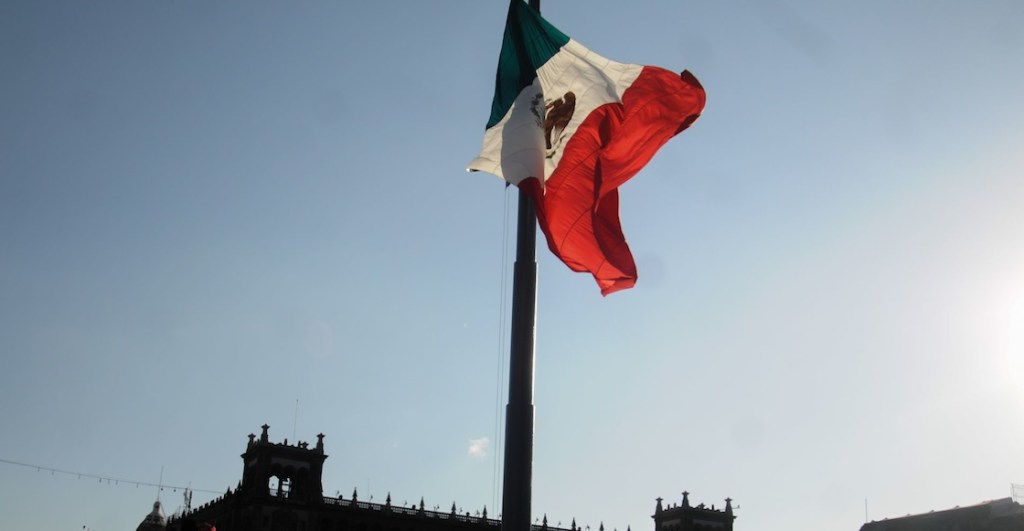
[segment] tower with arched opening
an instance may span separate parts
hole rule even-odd
[[[302,503],[322,503],[322,477],[323,465],[327,456],[324,452],[323,434],[318,434],[316,447],[310,448],[306,442],[297,442],[293,445],[289,445],[287,439],[280,443],[271,443],[268,435],[269,426],[265,424],[258,440],[254,434],[250,434],[246,451],[241,455],[244,467],[239,493],[251,498],[279,498]]]

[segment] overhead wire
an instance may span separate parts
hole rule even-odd
[[[194,492],[200,492],[214,494],[223,494],[224,491],[177,486],[132,479],[101,475],[61,469],[47,466],[27,463],[6,459],[0,458],[0,463],[36,469],[37,472],[48,471],[52,475],[59,474],[71,476],[75,476],[79,479],[83,478],[96,479],[101,483],[105,482],[109,484],[112,482],[116,485],[129,485],[153,487],[157,487],[161,489],[168,488],[175,490],[190,490]]]

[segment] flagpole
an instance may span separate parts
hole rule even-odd
[[[508,403],[506,407],[506,422],[502,509],[502,531],[531,531],[532,465],[534,425],[534,376],[537,286],[536,241],[537,220],[534,201],[520,188],[518,202],[516,261],[514,267]],[[528,6],[540,12],[540,0],[529,0]]]

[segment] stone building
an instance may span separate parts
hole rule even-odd
[[[323,466],[326,459],[323,434],[318,434],[315,447],[304,442],[274,443],[269,440],[269,426],[263,425],[260,437],[250,433],[246,451],[242,454],[243,474],[237,488],[206,504],[169,519],[166,531],[193,531],[210,524],[219,531],[500,531],[501,521],[488,516],[486,508],[480,514],[460,513],[453,504],[450,511],[427,510],[421,498],[419,504],[409,507],[392,504],[390,494],[384,504],[360,500],[355,490],[349,498],[324,496],[322,481]],[[732,509],[729,499],[722,511],[700,505],[691,508],[685,492],[682,504],[663,508],[661,498],[657,502],[654,517],[656,531],[732,531]],[[540,525],[533,525],[534,531],[582,531],[573,520],[569,528],[549,526],[546,517]]]
[[[864,524],[859,531],[1024,531],[1024,507],[1009,497],[974,505],[895,518],[889,518]]]

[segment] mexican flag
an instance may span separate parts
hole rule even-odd
[[[620,225],[618,211],[618,187],[635,175],[669,139],[697,120],[705,105],[705,92],[694,76],[685,70],[681,75],[661,68],[618,63],[599,56],[559,31],[523,2],[514,0],[510,5],[496,79],[496,88],[481,152],[469,165],[469,170],[490,172],[521,188],[533,198],[540,226],[552,252],[574,271],[592,273],[603,295],[634,286],[638,274]]]

